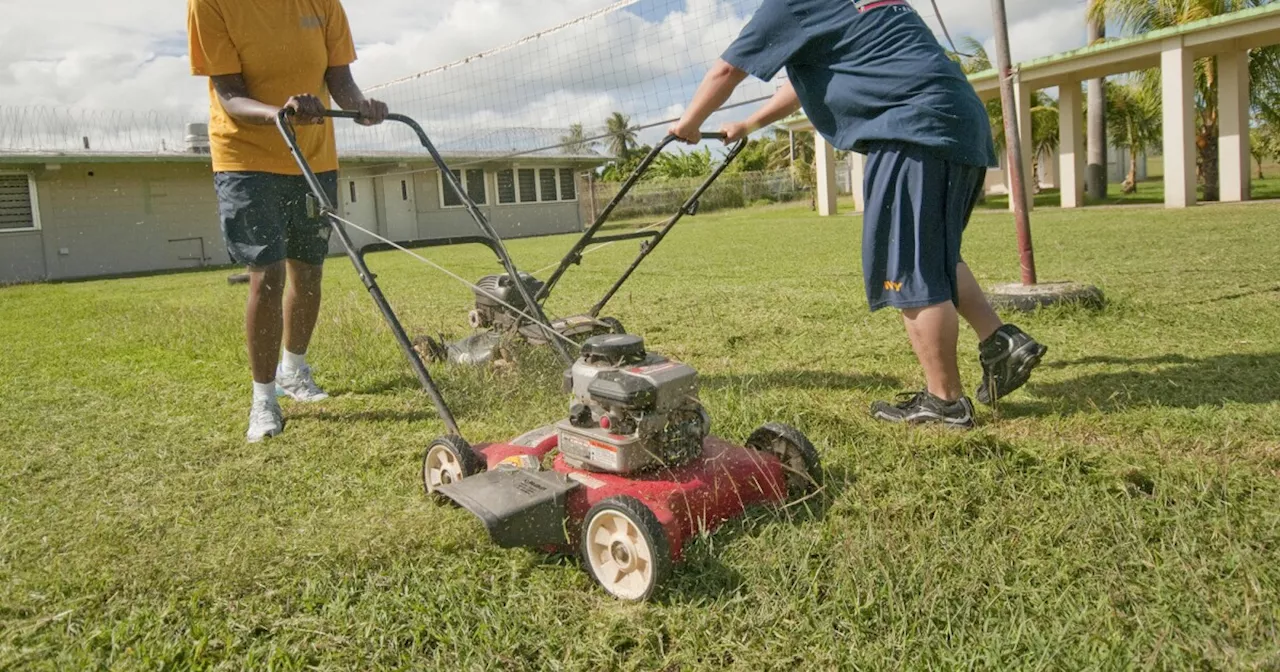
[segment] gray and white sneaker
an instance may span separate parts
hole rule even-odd
[[[282,434],[284,422],[282,412],[278,402],[274,399],[258,399],[253,402],[250,413],[249,426],[246,437],[249,443],[256,443],[268,438]]]
[[[1032,372],[1041,362],[1048,349],[1014,325],[1005,324],[979,346],[980,360],[983,371],[983,379],[976,392],[977,399],[984,404],[989,405],[1022,387],[1029,379]]]
[[[953,402],[946,401],[926,391],[914,393],[905,393],[898,395],[899,399],[897,403],[878,401],[872,404],[871,411],[873,417],[887,422],[912,425],[929,424],[940,424],[946,427],[956,429],[969,429],[975,426],[973,406],[967,397],[963,397]]]
[[[314,381],[310,366],[306,366],[294,371],[286,372],[282,366],[278,369],[276,379],[277,396],[287,396],[299,402],[317,402],[329,398],[328,394],[321,389]]]

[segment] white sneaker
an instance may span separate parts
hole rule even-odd
[[[317,402],[329,398],[329,395],[315,384],[309,365],[291,372],[286,372],[282,366],[277,370],[276,385],[277,396],[287,396],[299,402]]]
[[[284,423],[281,409],[276,399],[256,399],[251,408],[249,426],[246,437],[249,443],[257,443],[266,438],[277,436],[282,433]]]

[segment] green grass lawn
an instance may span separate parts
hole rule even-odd
[[[616,299],[610,311],[657,349],[697,366],[718,434],[739,440],[766,420],[791,422],[812,437],[829,469],[825,508],[811,513],[756,513],[696,542],[660,601],[642,606],[617,603],[595,587],[574,559],[495,548],[466,512],[427,501],[418,484],[421,452],[442,428],[345,259],[330,262],[325,307],[311,359],[334,398],[314,406],[285,405],[286,435],[255,447],[243,443],[250,389],[241,335],[244,287],[226,285],[227,271],[0,289],[0,669],[485,669],[636,670],[1280,668],[1280,280],[1274,207],[1249,205],[1166,210],[1040,211],[1032,220],[1041,279],[1097,283],[1111,300],[1103,313],[1064,308],[1016,318],[1052,350],[1032,382],[965,434],[882,426],[868,419],[867,404],[922,384],[896,314],[867,312],[858,269],[858,218],[816,218],[804,206],[715,213],[685,221]],[[435,369],[468,439],[505,439],[558,418],[568,409],[550,353],[534,350],[511,372]],[[462,334],[470,291],[403,254],[379,254],[370,261],[412,331]],[[987,212],[971,224],[964,253],[983,282],[1012,281],[1019,271],[1008,213]],[[627,242],[592,256],[569,276],[551,308],[566,314],[587,307],[635,248]],[[571,241],[562,237],[510,243],[519,264],[530,271],[552,263]],[[473,278],[497,268],[479,249],[431,252],[451,269]],[[963,335],[963,373],[971,390],[979,378],[974,338]]]
[[[1086,196],[1086,205],[1134,205],[1138,204],[1155,205],[1164,203],[1163,157],[1153,157],[1148,160],[1148,179],[1137,184],[1136,192],[1129,194],[1122,193],[1120,183],[1109,184],[1108,195],[1105,199],[1096,199]],[[1257,177],[1258,165],[1253,161],[1251,171],[1251,199],[1256,200],[1275,200],[1280,198],[1280,165],[1268,163],[1263,165],[1263,179]],[[1033,196],[1034,208],[1058,207],[1062,200],[1058,189],[1045,189]],[[981,204],[981,208],[992,210],[1008,210],[1008,196],[990,196]],[[1203,199],[1203,187],[1197,187],[1198,198]]]

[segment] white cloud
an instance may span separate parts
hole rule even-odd
[[[643,0],[632,8],[447,73],[378,92],[411,113],[434,117],[436,123],[461,129],[499,126],[564,127],[576,122],[595,127],[613,110],[632,111],[633,121],[647,121],[676,113],[709,63],[740,29],[754,0]],[[186,8],[178,0],[132,0],[123,3],[64,0],[54,3],[6,3],[6,20],[0,27],[0,99],[5,105],[157,111],[197,119],[207,111],[207,83],[190,75],[186,52]],[[360,83],[367,86],[405,76],[509,42],[612,4],[613,0],[433,0],[346,0],[345,4],[359,48],[359,59],[353,68]],[[1084,42],[1083,6],[1045,0],[1007,0],[1015,61],[1080,46]],[[969,35],[990,43],[990,6],[988,0],[938,0],[952,35]],[[773,87],[753,81],[738,100],[771,92]],[[914,0],[920,11],[936,27],[929,2]],[[735,110],[724,117],[739,117],[747,112]]]

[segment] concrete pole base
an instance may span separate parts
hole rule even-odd
[[[1033,285],[1011,284],[995,286],[987,290],[986,294],[990,303],[997,309],[1009,309],[1025,312],[1030,312],[1042,307],[1063,304],[1076,304],[1093,309],[1101,309],[1104,304],[1104,296],[1101,290],[1095,286],[1069,282],[1035,284]]]
[[[249,284],[250,278],[248,273],[240,273],[228,276],[227,281],[229,285],[242,284]]]

